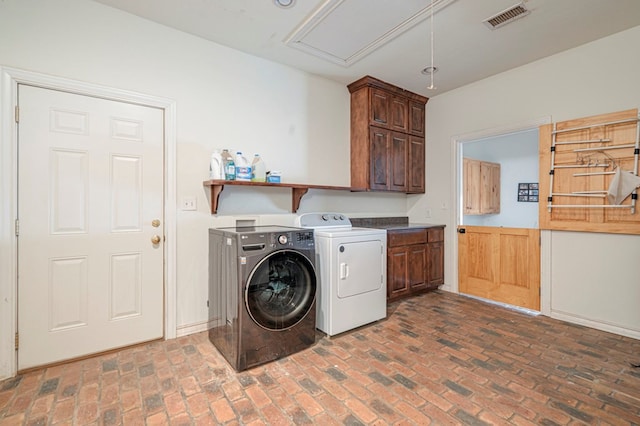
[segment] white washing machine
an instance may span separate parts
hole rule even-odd
[[[296,217],[296,227],[314,229],[316,253],[316,266],[319,279],[316,308],[316,328],[331,336],[386,318],[386,230],[354,227],[345,215],[338,213],[306,213]]]

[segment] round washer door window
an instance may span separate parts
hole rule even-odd
[[[249,314],[257,324],[269,330],[285,330],[294,326],[304,318],[312,307],[315,300],[316,290],[316,275],[311,261],[300,252],[288,250],[280,250],[272,253],[260,261],[251,273],[248,279],[245,294],[245,303]]]

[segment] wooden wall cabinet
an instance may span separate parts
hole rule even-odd
[[[387,230],[387,299],[391,301],[399,298],[416,295],[435,288],[444,283],[444,227],[435,227],[433,228],[406,228],[395,230]]]
[[[464,177],[463,181],[464,204],[464,214],[471,215],[496,214],[500,212],[500,164],[482,161],[468,158],[463,158]]]
[[[425,193],[425,108],[428,98],[402,89],[371,77],[366,76],[348,86],[351,96],[351,189],[355,191],[387,191],[411,193]]]

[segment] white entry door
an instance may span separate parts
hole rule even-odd
[[[18,370],[78,357],[163,337],[164,244],[163,195],[163,110],[156,108],[23,85],[18,86],[19,119],[18,128]]]

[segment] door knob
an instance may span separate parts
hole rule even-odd
[[[153,219],[151,223],[153,227],[159,227],[161,223],[159,219]]]
[[[156,245],[160,243],[161,239],[162,238],[158,235],[154,235],[151,239],[152,244]]]
[[[462,234],[466,233],[466,229],[464,228],[459,228],[458,231],[458,233]]]

